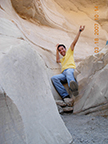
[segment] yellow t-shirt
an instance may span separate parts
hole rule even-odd
[[[70,47],[66,53],[66,55],[62,58],[60,60],[62,68],[61,67],[61,72],[62,72],[66,69],[71,68],[75,69],[76,67],[74,60],[73,53],[75,52],[71,50],[71,49]]]

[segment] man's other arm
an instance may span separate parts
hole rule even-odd
[[[59,52],[57,48],[59,44],[57,44],[56,47],[56,62],[59,63],[60,63],[60,59]]]

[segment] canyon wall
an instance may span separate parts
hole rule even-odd
[[[1,0],[0,3],[0,71],[0,117],[1,121],[0,126],[1,139],[3,144],[7,143],[36,144],[34,143],[43,144],[49,143],[56,144],[65,144],[72,143],[72,137],[68,131],[58,112],[54,99],[60,99],[60,97],[55,90],[51,83],[50,78],[54,75],[60,73],[60,65],[55,62],[56,54],[56,43],[64,43],[68,49],[69,47],[79,29],[79,25],[85,25],[86,27],[79,40],[75,48],[74,56],[76,65],[75,76],[77,78],[79,85],[79,97],[75,99],[74,109],[73,113],[84,114],[89,114],[107,116],[108,103],[107,80],[107,70],[108,58],[106,42],[108,38],[107,28],[108,10],[107,11],[108,4],[107,0],[96,1],[90,0],[92,1],[68,0],[67,1],[61,0]],[[96,53],[95,48],[96,46],[100,52]]]

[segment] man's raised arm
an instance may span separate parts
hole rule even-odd
[[[71,47],[72,52],[73,51],[76,44],[79,38],[80,34],[85,28],[85,26],[80,26],[79,30],[75,38],[70,47]]]

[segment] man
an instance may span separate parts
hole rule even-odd
[[[74,40],[70,46],[70,47],[66,52],[66,47],[62,44],[57,44],[56,55],[56,61],[57,63],[61,63],[61,74],[53,76],[51,79],[52,82],[55,88],[63,100],[66,104],[66,105],[71,106],[73,105],[73,99],[70,97],[65,88],[63,85],[63,83],[67,82],[69,87],[72,92],[73,95],[76,96],[78,95],[78,84],[75,78],[74,77],[74,71],[76,67],[75,65],[74,58],[73,53],[74,55],[74,48],[78,40],[81,33],[85,28],[85,26],[80,26],[79,30]],[[60,59],[60,55],[59,55],[60,54],[64,57]]]

